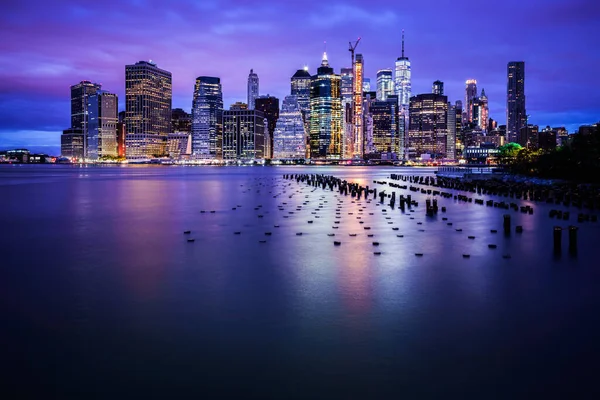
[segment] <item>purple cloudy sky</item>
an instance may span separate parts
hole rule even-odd
[[[433,81],[439,79],[445,82],[446,93],[452,101],[464,98],[464,80],[477,78],[479,90],[484,87],[490,101],[490,116],[505,124],[506,64],[512,60],[525,60],[527,108],[532,123],[557,126],[564,125],[573,130],[580,125],[600,121],[600,56],[599,1],[595,0],[509,0],[502,1],[460,0],[413,1],[383,0],[224,1],[216,0],[105,0],[101,1],[29,0],[3,0],[0,19],[0,148],[23,146],[56,154],[59,150],[59,132],[69,126],[69,86],[83,79],[101,83],[104,89],[117,93],[123,110],[124,86],[124,65],[150,59],[173,73],[173,106],[190,110],[195,77],[201,75],[221,76],[226,106],[238,100],[245,101],[247,75],[251,67],[260,75],[260,93],[282,97],[289,93],[289,76],[306,64],[314,74],[326,42],[331,65],[338,71],[349,64],[348,41],[363,37],[358,49],[365,57],[366,75],[374,81],[377,69],[391,68],[400,51],[402,29],[406,29],[406,52],[412,62],[413,94],[429,92]]]

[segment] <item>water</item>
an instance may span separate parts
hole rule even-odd
[[[0,166],[0,224],[3,233],[1,242],[0,295],[5,390],[17,389],[24,395],[48,398],[198,397],[207,398],[412,398],[461,396],[487,398],[508,398],[565,393],[591,394],[600,347],[599,224],[569,222],[580,226],[578,256],[568,254],[566,231],[560,258],[552,253],[552,225],[569,223],[548,219],[549,205],[518,201],[535,208],[534,216],[510,211],[514,225],[523,225],[524,233],[502,236],[502,215],[508,211],[439,198],[439,205],[448,207],[448,212],[428,219],[423,208],[426,195],[411,193],[420,204],[413,213],[350,198],[282,179],[283,173],[326,173],[371,186],[393,173],[432,174],[429,169],[372,168],[230,167],[225,168],[22,166]],[[335,210],[342,199],[339,219]]]

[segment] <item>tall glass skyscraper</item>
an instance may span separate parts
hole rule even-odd
[[[88,113],[88,100],[89,96],[94,94],[101,89],[101,85],[99,84],[88,81],[81,81],[80,83],[71,86],[71,129],[79,129],[87,135]]]
[[[333,69],[329,65],[326,53],[324,53],[321,66],[317,70],[317,74],[311,78],[311,93],[310,100],[311,108],[310,131],[310,157],[313,159],[338,159],[342,157],[342,122],[341,89],[341,76],[335,74]]]
[[[465,108],[466,118],[465,125],[469,123],[473,122],[474,114],[473,109],[474,103],[478,96],[477,85],[477,80],[473,79],[470,79],[465,82],[465,104],[466,110]]]
[[[353,101],[353,72],[352,68],[341,68],[341,85],[342,107],[342,148],[343,158],[348,159],[352,157],[353,151],[353,111],[352,107]]]
[[[88,81],[81,81],[80,83],[71,86],[71,128],[64,131],[67,136],[61,139],[61,144],[63,140],[67,144],[64,149],[60,149],[62,154],[69,154],[69,156],[76,158],[85,158],[87,155],[87,139],[89,128],[89,96],[96,94],[101,88],[102,85]],[[70,146],[73,142],[77,144],[77,150],[74,152]],[[81,145],[81,150],[78,149]],[[77,154],[74,156],[71,154]]]
[[[304,125],[301,110],[296,96],[285,96],[276,125],[273,137],[274,145],[274,151],[273,158],[280,159],[304,159],[306,154],[306,143]]]
[[[353,145],[352,157],[362,159],[364,154],[364,143],[363,120],[363,89],[364,67],[364,60],[362,54],[356,54],[355,59],[353,75],[354,89],[353,114],[353,124],[354,132],[352,138],[352,147]]]
[[[267,121],[267,125],[268,137],[265,137],[265,146],[264,157],[269,159],[273,157],[273,138],[274,132],[279,115],[279,99],[276,97],[267,95],[265,96],[260,96],[255,99],[255,109],[263,112]]]
[[[518,134],[522,128],[526,126],[527,120],[525,102],[525,66],[523,61],[517,62],[509,62],[507,68],[507,76],[508,80],[507,85],[507,140],[510,142],[516,142]]]
[[[382,69],[377,72],[377,101],[386,101],[388,96],[394,94],[394,85],[392,75],[392,70],[388,69]]]
[[[447,121],[448,131],[446,143],[446,158],[452,160],[456,159],[456,149],[457,127],[457,107],[449,102],[448,104]]]
[[[248,108],[252,110],[255,108],[255,100],[259,95],[259,79],[257,74],[253,72],[253,69],[251,69],[248,77],[247,90],[247,100]]]
[[[143,159],[166,154],[166,139],[171,129],[172,85],[171,72],[158,68],[156,64],[150,61],[140,61],[133,65],[125,65],[126,97],[125,101],[126,109],[125,121],[127,134],[126,138],[127,158],[136,159]]]
[[[117,95],[106,91],[99,90],[94,94],[90,95],[88,99],[89,120],[87,136],[87,158],[92,159],[97,159],[106,156],[117,157],[117,134],[118,112],[118,100]]]
[[[223,127],[222,123],[223,103],[222,89],[219,77],[215,77],[201,76],[196,79],[192,107],[192,155],[197,158],[214,159],[222,159],[222,137]]]
[[[290,93],[292,96],[296,96],[297,100],[299,106],[302,111],[307,112],[310,110],[310,88],[311,76],[307,68],[297,70],[295,74],[291,78],[291,89]]]
[[[402,109],[407,110],[410,102],[411,94],[411,64],[409,60],[405,55],[404,48],[404,31],[402,31],[402,55],[395,61],[395,93],[398,95],[399,103],[402,107]]]

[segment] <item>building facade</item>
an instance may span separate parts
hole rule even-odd
[[[70,128],[63,131],[61,135],[61,155],[68,158],[80,160],[85,158],[85,136],[81,129]]]
[[[448,131],[446,143],[446,158],[450,160],[456,159],[456,152],[457,130],[457,107],[449,102],[448,104],[447,121]]]
[[[259,79],[257,74],[251,69],[248,77],[247,88],[247,100],[248,108],[252,110],[255,108],[255,100],[259,95]]]
[[[118,157],[117,140],[118,106],[118,100],[117,95],[106,91],[99,90],[94,94],[90,95],[88,99],[88,104],[89,120],[86,141],[87,145],[86,154],[86,158],[94,160],[104,157]]]
[[[273,140],[275,128],[279,117],[279,99],[276,97],[267,95],[265,96],[260,96],[255,99],[255,109],[263,112],[267,121],[267,126],[268,138],[265,138],[265,152],[264,156],[268,159],[273,158],[273,147],[274,145]]]
[[[266,119],[264,113],[259,110],[250,110],[239,107],[234,107],[223,112],[223,133],[222,148],[223,160],[252,160],[264,158],[265,136],[265,132],[268,132],[265,123]]]
[[[218,159],[222,158],[222,147],[223,123],[222,119],[223,111],[223,96],[220,78],[216,77],[201,76],[196,79],[192,104],[191,128],[192,136],[192,154],[195,158],[208,159]]]
[[[385,101],[376,101],[370,104],[369,111],[373,121],[372,136],[373,152],[377,154],[379,159],[397,159],[401,152],[401,131],[403,131],[403,123],[397,100],[395,96],[391,96]]]
[[[377,84],[376,92],[378,101],[386,101],[387,97],[394,94],[394,86],[392,74],[392,70],[388,69],[383,69],[378,71],[377,70],[376,86]]]
[[[326,53],[324,53],[321,65],[317,70],[317,74],[311,78],[311,91],[310,102],[311,106],[310,127],[310,159],[340,159],[342,156],[342,112],[341,79],[340,75],[336,75],[333,69],[329,65]]]
[[[180,132],[191,133],[191,124],[192,120],[191,115],[184,110],[180,108],[172,109],[171,120],[171,132]]]
[[[410,104],[411,92],[411,64],[408,57],[405,56],[404,45],[404,31],[402,31],[402,50],[401,57],[398,58],[395,63],[395,75],[394,79],[395,87],[395,93],[398,97],[399,104],[403,110],[407,110]]]
[[[284,98],[282,105],[273,135],[274,147],[273,159],[304,159],[306,155],[306,136],[301,109],[296,96],[291,95]]]
[[[353,73],[353,124],[352,147],[352,158],[362,159],[364,155],[364,147],[365,143],[364,139],[363,122],[363,112],[364,60],[362,54],[356,54]]]
[[[437,80],[433,82],[432,89],[432,93],[439,95],[444,95],[444,84],[442,81],[438,80]]]
[[[521,130],[527,123],[527,119],[525,103],[525,63],[521,61],[519,62],[509,62],[507,66],[507,141],[512,142],[517,141],[517,136]]]
[[[448,124],[447,118],[448,110],[448,105],[447,96],[430,93],[426,94],[422,94],[412,97],[410,102],[409,143],[412,158],[429,158],[434,159],[443,158],[447,158],[447,146]]]
[[[145,159],[157,156],[166,155],[166,138],[171,129],[172,89],[172,78],[170,72],[159,68],[152,61],[141,61],[131,65],[125,65],[126,97],[125,101],[126,111],[125,119],[127,134],[126,140],[127,158],[134,159]]]
[[[353,115],[353,72],[352,68],[341,68],[341,85],[342,107],[342,158],[347,159],[352,158],[353,150]]]

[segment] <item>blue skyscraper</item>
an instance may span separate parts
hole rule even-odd
[[[192,107],[192,154],[195,158],[214,159],[222,159],[222,136],[223,128],[222,124],[223,100],[220,78],[214,77],[201,76],[196,79]]]

